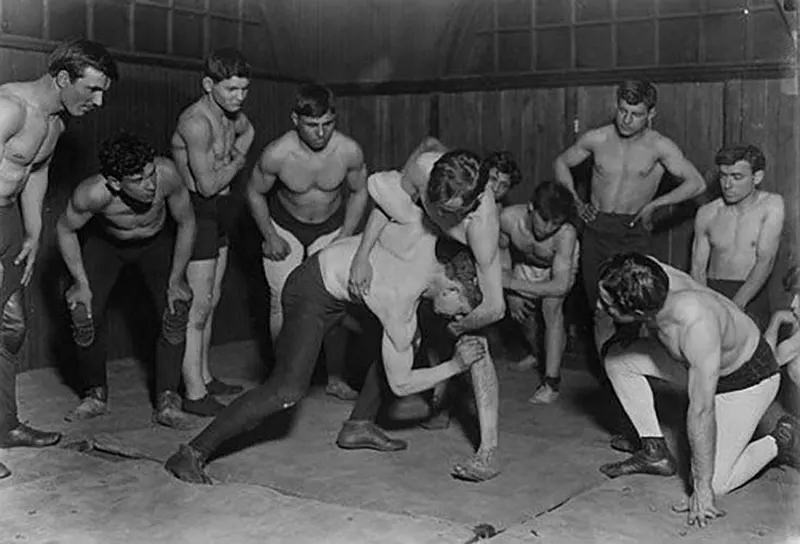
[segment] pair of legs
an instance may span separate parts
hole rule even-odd
[[[321,225],[295,224],[300,222],[293,218],[281,221],[282,225],[273,220],[272,224],[280,236],[286,240],[290,248],[289,254],[281,262],[263,258],[263,267],[270,293],[270,332],[274,346],[284,324],[284,309],[282,303],[282,296],[288,276],[308,258],[330,244],[338,236],[341,229],[337,226],[333,231],[325,232],[335,225],[325,223]],[[351,389],[344,379],[348,331],[343,326],[335,326],[327,333],[323,342],[323,350],[328,378],[327,393],[346,400],[356,399],[356,392]]]
[[[758,423],[777,393],[780,381],[780,374],[773,375],[748,388],[715,395],[716,441],[716,450],[712,488],[716,494],[725,494],[747,482],[779,454],[775,438],[769,435],[751,442],[752,437]],[[663,437],[656,413],[653,395],[646,377],[652,377],[678,384],[685,385],[688,379],[688,372],[680,362],[673,359],[657,341],[650,339],[635,340],[627,349],[612,348],[606,359],[606,372],[623,407],[641,439]]]
[[[94,331],[94,340],[88,345],[77,344],[77,357],[82,381],[84,401],[67,419],[85,419],[105,412],[107,407],[107,376],[106,371],[108,332],[106,310],[109,297],[123,267],[129,265],[136,266],[141,273],[159,317],[162,321],[167,315],[167,291],[174,241],[173,233],[163,230],[153,237],[143,240],[120,241],[100,232],[91,232],[82,249],[84,265],[92,295],[92,327]],[[157,341],[155,355],[155,381],[157,404],[161,403],[163,395],[168,392],[176,399],[180,382],[181,360],[184,348],[184,337],[180,335],[166,339],[162,325]],[[181,426],[178,407],[171,404],[169,421],[175,420],[171,426]],[[182,315],[178,329],[185,328],[186,315]]]

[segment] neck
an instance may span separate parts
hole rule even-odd
[[[54,78],[48,74],[46,74],[33,82],[33,96],[29,97],[36,106],[48,115],[55,115],[59,114],[65,110],[60,98],[60,94],[58,86]]]
[[[211,114],[221,120],[222,119],[229,116],[227,112],[215,101],[210,93],[206,93],[201,99],[204,104]]]
[[[758,190],[754,189],[751,193],[744,198],[734,204],[728,205],[739,211],[744,211],[750,208],[756,201],[758,197]]]
[[[440,290],[442,282],[445,278],[445,268],[443,264],[437,262],[437,264],[430,273],[425,290],[422,294],[423,297],[428,298],[433,298]]]

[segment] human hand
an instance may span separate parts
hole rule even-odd
[[[716,508],[714,495],[711,489],[701,491],[695,490],[688,499],[672,507],[673,511],[677,513],[687,513],[687,524],[694,527],[703,528],[712,520],[726,515],[725,511]]]
[[[578,213],[580,219],[586,223],[591,223],[596,219],[598,211],[596,207],[591,203],[587,203],[580,199],[576,199],[576,205]]]
[[[261,248],[263,256],[268,260],[277,261],[282,261],[290,254],[291,250],[288,241],[283,238],[279,234],[275,233],[275,234],[267,237],[263,240]]]
[[[68,289],[65,294],[67,305],[70,311],[74,310],[78,304],[83,304],[86,309],[88,318],[92,319],[92,304],[92,293],[89,285],[75,282]]]
[[[20,266],[24,260],[25,262],[25,268],[20,282],[22,286],[27,286],[29,283],[32,277],[34,265],[37,257],[39,245],[39,238],[26,237],[24,241],[20,252],[16,257],[14,261],[15,265]]]
[[[486,341],[484,337],[466,335],[459,338],[456,344],[455,352],[453,359],[462,371],[468,370],[471,366],[484,358],[487,352]]]
[[[506,298],[506,305],[510,316],[517,322],[522,322],[533,315],[537,308],[535,300],[520,296],[508,295]]]
[[[653,203],[648,203],[640,209],[640,210],[634,218],[629,225],[629,227],[633,227],[639,220],[645,229],[649,231],[653,229],[652,217],[654,212],[656,208],[651,204]]]
[[[176,301],[182,301],[189,302],[192,298],[192,292],[187,282],[182,278],[171,280],[168,285],[167,292],[167,301],[169,312],[174,314],[176,312],[175,305]]]
[[[355,258],[351,264],[348,282],[348,291],[355,299],[363,300],[369,293],[370,286],[372,279],[373,272],[372,267],[368,259]]]

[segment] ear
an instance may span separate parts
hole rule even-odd
[[[754,185],[758,186],[762,181],[764,176],[764,171],[762,170],[758,170],[753,174],[754,184]]]
[[[204,76],[201,81],[202,89],[203,87],[204,92],[209,93],[213,90],[214,82],[212,78],[207,76]]]
[[[66,87],[72,83],[69,73],[65,70],[60,70],[56,75],[55,80],[58,87],[62,88]]]
[[[292,112],[290,116],[291,120],[293,124],[296,128],[299,126],[299,117],[296,112]]]
[[[112,192],[119,192],[121,189],[121,185],[120,181],[116,178],[112,176],[105,176],[106,184],[111,188]]]

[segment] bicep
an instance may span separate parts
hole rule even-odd
[[[760,258],[774,258],[778,250],[784,221],[784,208],[782,198],[778,205],[771,207],[764,220],[757,242],[757,256]]]
[[[203,120],[193,119],[180,128],[180,133],[186,145],[188,164],[190,170],[196,181],[211,174],[213,169],[212,150],[213,141],[210,126]]]
[[[395,171],[390,172],[379,172],[371,175],[366,182],[369,194],[375,203],[390,219],[399,223],[411,223],[420,220],[421,210],[412,202],[410,197],[401,187],[400,174]]]
[[[277,178],[278,169],[276,163],[266,150],[260,159],[253,168],[253,171],[248,184],[250,190],[256,193],[265,194],[269,192],[273,186]]]
[[[577,238],[575,233],[571,231],[563,236],[555,253],[552,265],[552,276],[554,280],[563,285],[565,289],[569,290],[574,282],[577,268],[574,257],[576,252]]]
[[[171,214],[177,223],[183,223],[193,217],[193,210],[190,199],[188,189],[181,183],[177,183],[173,191],[169,196],[167,201]]]
[[[395,385],[403,381],[404,377],[411,371],[413,363],[413,346],[411,341],[399,340],[384,330],[382,342],[382,358],[387,379],[390,385]]]
[[[702,180],[702,177],[691,162],[685,156],[675,143],[665,138],[660,143],[660,162],[669,173],[678,178],[685,180],[691,177]]]
[[[492,301],[503,300],[502,293],[502,266],[498,244],[499,234],[497,228],[491,228],[491,225],[471,223],[467,232],[468,244],[475,258],[478,282],[485,299]]]
[[[690,404],[699,407],[708,407],[709,403],[713,404],[713,398],[715,394],[718,380],[722,354],[720,334],[715,320],[710,317],[706,319],[697,319],[689,326],[680,339],[681,351],[689,366],[689,374],[688,387]]]
[[[575,142],[575,143],[560,154],[557,160],[563,162],[568,167],[573,167],[578,165],[591,156],[592,152],[586,135],[584,135]]]

